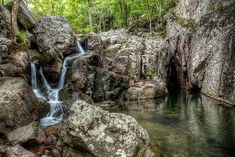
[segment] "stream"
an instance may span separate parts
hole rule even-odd
[[[42,67],[40,67],[39,71],[40,77],[39,79],[37,76],[37,72],[36,63],[35,61],[31,63],[31,78],[32,78],[31,82],[33,90],[37,98],[41,100],[45,100],[50,106],[50,110],[46,117],[40,119],[40,123],[42,127],[46,127],[60,123],[62,121],[66,111],[67,110],[63,107],[63,103],[60,99],[59,92],[63,89],[65,81],[67,69],[67,66],[68,62],[83,55],[85,52],[81,45],[79,41],[77,41],[77,52],[66,57],[64,60],[61,70],[59,79],[56,87],[51,87],[51,86],[44,75],[44,73]],[[41,89],[38,84],[40,78],[40,81],[41,80],[43,88]]]
[[[156,100],[133,101],[128,102],[122,107],[114,111],[130,115],[136,118],[139,124],[145,129],[146,129],[150,137],[152,150],[159,156],[164,157],[230,157],[235,156],[235,113],[233,109],[220,106],[211,100],[201,95],[182,95],[178,96],[174,96],[156,99]]]

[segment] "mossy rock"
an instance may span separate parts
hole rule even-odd
[[[196,26],[196,22],[192,19],[189,19],[180,17],[176,17],[176,23],[177,23],[182,26],[185,27],[192,28]]]

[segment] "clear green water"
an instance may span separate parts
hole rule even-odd
[[[203,96],[198,95],[194,96],[191,95],[187,96],[170,97],[153,100],[128,102],[122,107],[116,110],[116,112],[120,112],[126,114],[131,115],[136,118],[139,124],[148,131],[151,141],[151,146],[157,156],[170,157],[235,157],[235,110],[230,108],[226,108],[217,104],[217,103]]]

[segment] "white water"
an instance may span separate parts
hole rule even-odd
[[[39,73],[41,77],[42,81],[45,91],[46,91],[45,96],[42,95],[40,90],[38,87],[37,82],[36,67],[34,62],[32,63],[31,64],[31,70],[32,84],[33,90],[38,99],[42,99],[47,100],[47,101],[50,105],[50,110],[46,117],[45,117],[40,120],[41,126],[46,127],[60,123],[63,118],[64,114],[65,114],[62,103],[59,99],[59,94],[60,90],[62,90],[64,86],[66,73],[67,71],[67,63],[73,59],[77,58],[84,54],[85,52],[81,45],[80,46],[80,42],[78,40],[77,45],[78,53],[74,54],[75,55],[67,56],[64,60],[64,62],[61,71],[58,83],[56,88],[52,88],[46,79],[44,75],[43,70],[44,69],[40,68]]]

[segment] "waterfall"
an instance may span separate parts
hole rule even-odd
[[[50,106],[50,110],[46,117],[42,118],[40,121],[41,126],[46,127],[60,123],[65,113],[62,101],[60,101],[59,94],[60,90],[62,90],[64,86],[67,69],[67,66],[68,62],[83,55],[85,52],[81,45],[79,41],[77,41],[77,53],[70,56],[67,56],[64,60],[60,74],[59,80],[57,85],[56,88],[52,88],[45,77],[43,71],[44,70],[40,67],[39,73],[40,73],[41,78],[45,91],[46,98],[41,94],[40,89],[39,89],[37,84],[36,67],[34,62],[31,63],[31,70],[32,84],[33,90],[38,99],[42,99],[47,100],[47,101]]]
[[[31,70],[31,78],[32,76],[31,82],[33,90],[35,94],[38,99],[46,100],[46,99],[41,93],[38,88],[37,81],[36,67],[34,62],[32,62],[31,64],[30,62]]]

